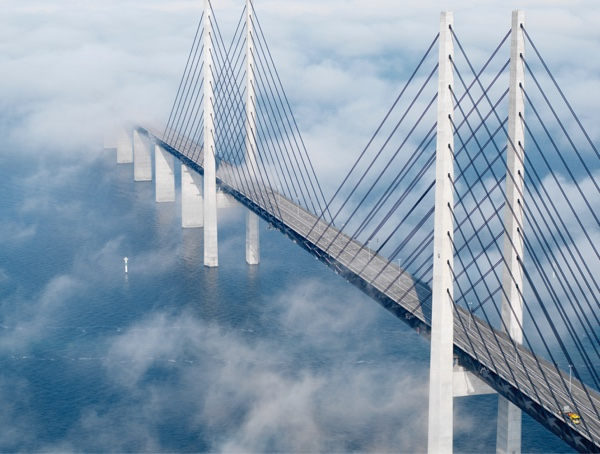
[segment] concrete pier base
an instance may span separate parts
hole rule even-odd
[[[259,264],[260,258],[260,247],[259,224],[259,217],[254,213],[247,211],[246,224],[246,260],[249,265],[254,265]]]
[[[174,166],[174,160],[173,156],[158,145],[155,145],[155,186],[156,202],[171,202],[175,201],[175,189]]]
[[[182,164],[181,168],[182,218],[182,228],[194,228],[203,227],[204,223],[202,187],[203,183],[202,178],[198,173]]]
[[[138,131],[134,130],[133,133],[134,177],[134,181],[152,181],[152,161],[150,147],[144,138],[140,135]]]
[[[117,163],[133,163],[133,154],[132,139],[131,132],[122,126],[118,131],[117,140]]]

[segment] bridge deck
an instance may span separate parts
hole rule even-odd
[[[459,306],[455,306],[456,315],[454,323],[455,351],[472,359],[465,366],[549,429],[580,451],[600,451],[600,394],[573,377],[570,397],[568,393],[569,375],[522,346],[514,344],[508,336]],[[401,268],[317,217],[277,191],[258,181],[247,181],[236,167],[220,161],[217,173],[218,184],[225,190],[269,222],[284,226],[295,237],[306,242],[306,249],[345,274],[361,281],[360,287],[381,298],[386,298],[401,307],[407,319],[413,317],[420,322],[417,326],[430,327],[430,288],[415,281],[411,275]],[[143,131],[185,163],[196,165],[202,174],[203,157],[201,147],[171,131],[164,135],[164,129],[153,127],[139,127]],[[560,411],[564,405],[568,405],[581,416],[581,423],[574,427]]]

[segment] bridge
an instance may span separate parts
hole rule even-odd
[[[169,119],[162,125],[135,124],[120,136],[118,162],[133,162],[136,181],[153,179],[150,143],[155,145],[156,201],[174,201],[173,157],[182,164],[182,226],[204,228],[205,266],[218,266],[217,207],[224,194],[248,209],[246,259],[250,266],[259,264],[258,217],[281,232],[432,342],[429,452],[452,451],[452,398],[490,392],[499,394],[498,452],[520,452],[521,410],[580,452],[600,451],[599,334],[599,285],[593,273],[600,263],[595,243],[599,227],[594,208],[600,155],[526,31],[523,12],[514,12],[512,27],[482,69],[476,72],[454,30],[452,13],[441,14],[440,30],[388,113],[333,197],[325,198],[303,142],[251,1],[247,3],[231,45],[225,46],[210,4],[207,0]],[[534,63],[525,57],[525,42],[530,44],[583,138],[569,132],[534,72]],[[568,180],[550,165],[544,150],[554,147],[561,157]],[[526,135],[549,169],[543,172],[525,153]],[[490,70],[504,43],[510,41],[511,59],[499,63],[497,73]],[[556,117],[560,139],[551,134],[547,112]],[[457,62],[461,55],[473,74],[468,78],[460,72]],[[425,69],[437,43],[440,52],[431,72]],[[531,77],[540,95],[525,90],[525,73]],[[509,89],[495,84],[508,67]],[[416,81],[420,82],[403,111],[400,106]],[[525,121],[526,103],[538,123]],[[499,112],[508,97],[508,116]],[[427,90],[437,72],[437,88]],[[564,158],[566,148],[571,148],[573,158]],[[398,153],[413,145],[413,152]],[[403,125],[412,114],[414,123]]]

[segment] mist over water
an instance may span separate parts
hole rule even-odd
[[[253,452],[417,452],[426,451],[428,356],[429,343],[275,230],[261,224],[261,265],[249,268],[244,261],[244,211],[240,208],[219,210],[219,268],[209,269],[202,266],[202,229],[181,230],[179,204],[155,204],[153,183],[134,183],[132,165],[117,165],[114,150],[90,151],[86,160],[19,158],[18,152],[4,157],[0,169],[3,193],[0,275],[0,415],[2,451]],[[485,396],[455,400],[456,451],[464,452],[494,452],[496,397]],[[523,445],[524,452],[569,452],[569,448],[525,415]],[[123,259],[129,257],[129,273],[125,276]]]

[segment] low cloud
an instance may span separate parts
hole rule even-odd
[[[425,371],[395,356],[393,362],[373,360],[380,348],[380,339],[371,332],[382,323],[377,316],[364,317],[361,305],[372,304],[350,287],[339,294],[319,299],[315,296],[330,288],[324,281],[312,279],[306,287],[294,285],[280,290],[269,302],[280,336],[259,325],[249,325],[245,330],[201,319],[188,309],[153,312],[124,329],[110,330],[97,340],[91,355],[72,347],[70,356],[54,357],[51,349],[44,355],[15,356],[12,361],[39,362],[37,367],[64,367],[67,381],[91,367],[101,384],[100,395],[113,396],[107,401],[91,401],[77,408],[78,416],[68,425],[64,436],[49,443],[44,443],[45,429],[39,426],[37,410],[27,403],[33,392],[23,378],[14,397],[0,394],[5,415],[19,415],[7,423],[0,445],[6,448],[19,446],[39,450],[74,452],[83,450],[152,452],[182,449],[181,439],[188,439],[191,451],[234,452],[301,451],[307,452],[344,451],[410,452],[423,449],[425,441],[426,413],[423,409],[427,398]],[[17,314],[0,345],[5,354],[15,349],[26,353],[29,346],[43,341],[49,327],[66,329],[61,313],[77,293],[86,288],[72,277],[58,276],[45,287],[35,300]],[[107,244],[91,261],[112,255],[120,239]],[[182,438],[174,444],[172,424],[175,419]],[[76,332],[84,337],[87,330],[96,327],[82,326]],[[402,328],[400,336],[418,336]],[[354,341],[362,344],[359,349],[353,348]]]
[[[6,330],[0,338],[0,350],[20,353],[29,349],[31,343],[40,341],[45,337],[48,324],[60,320],[66,305],[66,301],[80,289],[81,284],[70,275],[58,275],[50,280],[38,295],[31,299],[15,301],[15,297],[2,301],[2,325]]]
[[[295,364],[300,353],[289,340],[303,341],[302,350],[318,345],[323,353],[329,350],[340,352],[343,346],[318,327],[308,326],[304,339],[297,338],[298,334],[288,331],[288,337],[280,340],[247,337],[240,332],[203,322],[186,313],[176,315],[159,313],[133,326],[110,341],[106,362],[107,376],[134,396],[140,396],[140,405],[126,411],[135,414],[131,433],[140,433],[138,428],[156,425],[178,405],[178,414],[189,431],[197,430],[208,431],[215,442],[207,450],[223,452],[299,451],[308,452],[370,450],[394,452],[416,450],[424,438],[423,402],[427,399],[421,378],[406,373],[403,364],[366,364],[354,361],[351,351],[347,356],[324,354],[332,362]],[[293,302],[281,315],[284,327],[304,323],[300,304],[313,305],[310,295],[292,292],[284,298]],[[335,333],[360,324],[356,313],[330,329]],[[172,378],[158,384],[149,378],[161,370]],[[109,423],[91,412],[84,420],[89,422],[92,414],[99,424]],[[405,413],[423,416],[405,418]],[[412,389],[410,397],[406,395],[406,389]],[[76,432],[84,429],[83,421]],[[395,377],[387,384],[386,377]]]

